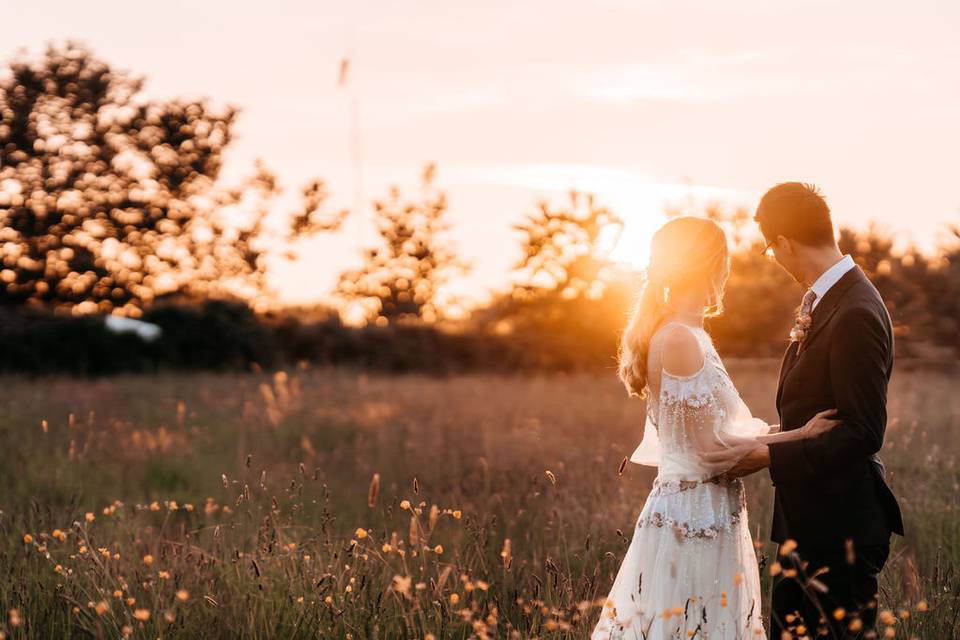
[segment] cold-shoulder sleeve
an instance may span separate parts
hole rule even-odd
[[[737,400],[737,408],[732,418],[724,423],[719,435],[720,439],[731,446],[735,445],[738,439],[753,438],[770,433],[771,425],[759,418],[754,417],[749,408],[738,395]]]
[[[697,339],[704,355],[701,368],[690,375],[677,375],[660,366],[650,372],[653,381],[642,441],[629,459],[634,463],[668,468],[672,472],[697,475],[717,472],[717,466],[706,462],[704,454],[740,447],[752,439],[769,431],[769,425],[753,416],[738,394],[706,334],[690,332]]]
[[[769,432],[770,426],[762,420],[755,418],[732,386],[725,385],[711,363],[707,362],[699,372],[691,376],[675,376],[663,370],[661,377],[660,390],[655,399],[650,399],[642,441],[630,458],[631,462],[651,466],[662,466],[662,460],[667,459],[676,465],[676,471],[695,473],[700,472],[708,473],[718,471],[715,467],[704,462],[703,454],[741,446],[747,440]]]
[[[661,447],[656,425],[653,421],[648,410],[644,427],[642,440],[630,457],[630,462],[641,465],[660,467]]]
[[[660,390],[656,397],[648,399],[648,409],[643,438],[631,457],[631,462],[651,466],[660,466],[665,455],[675,462],[682,462],[684,467],[696,466],[698,458],[697,453],[716,449],[719,444],[715,435],[719,429],[721,417],[718,403],[707,379],[705,366],[697,373],[690,376],[675,376],[665,371],[661,371]]]
[[[711,382],[712,374],[707,363],[696,375],[683,377],[671,375],[664,370],[660,396],[660,423],[669,425],[669,432],[677,449],[689,452],[694,455],[716,450],[721,444],[717,437],[721,430],[725,412],[716,389]]]

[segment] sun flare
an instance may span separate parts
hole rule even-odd
[[[639,179],[635,179],[616,184],[606,184],[597,189],[596,194],[599,202],[608,207],[623,219],[624,225],[611,250],[610,256],[614,261],[636,269],[642,269],[647,266],[651,240],[655,233],[668,219],[667,211],[679,211],[684,214],[699,215],[709,203],[736,204],[740,195],[731,190],[699,185],[663,183],[655,183]]]

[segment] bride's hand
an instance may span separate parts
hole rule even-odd
[[[800,430],[804,439],[817,437],[832,430],[842,422],[842,421],[831,418],[837,414],[837,409],[829,409],[818,413],[809,420]]]

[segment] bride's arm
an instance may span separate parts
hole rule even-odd
[[[805,439],[801,428],[792,431],[778,432],[757,436],[756,441],[763,444],[772,444],[804,439]]]
[[[774,432],[756,437],[756,441],[762,444],[772,444],[807,439],[816,437],[831,430],[840,424],[839,420],[831,419],[838,412],[834,409],[830,409],[818,413],[802,427],[793,430]]]

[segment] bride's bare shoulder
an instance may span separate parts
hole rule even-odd
[[[704,364],[704,353],[699,341],[691,328],[676,323],[663,326],[654,337],[655,346],[660,355],[660,365],[665,372],[674,376],[690,376],[699,372]]]

